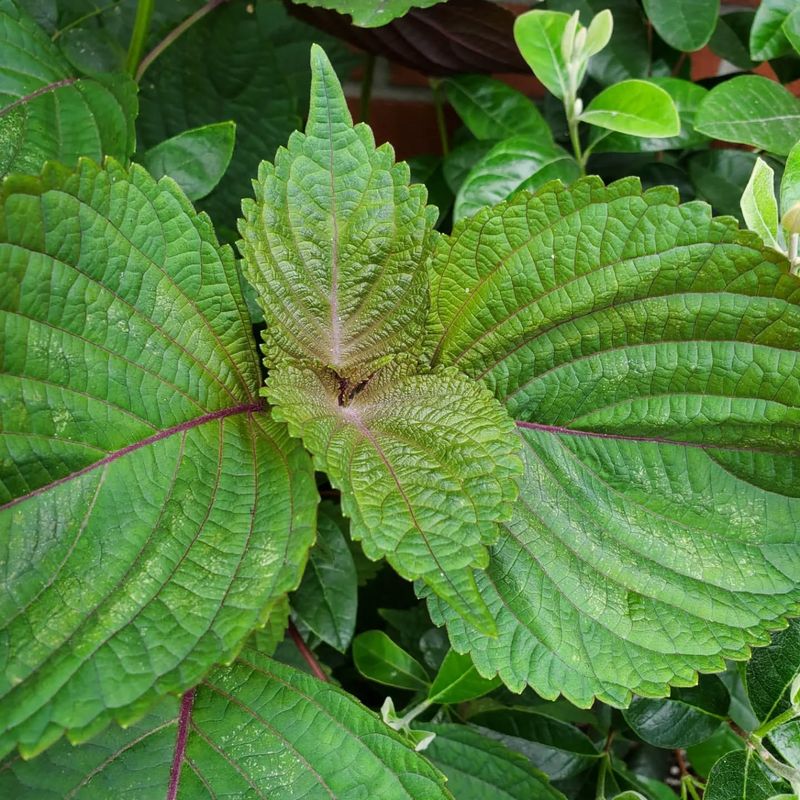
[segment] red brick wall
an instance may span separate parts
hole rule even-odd
[[[377,59],[374,76],[370,116],[370,124],[374,131],[378,142],[392,141],[399,160],[423,153],[441,153],[441,148],[433,101],[433,94],[426,76],[402,66]],[[698,80],[719,74],[721,63],[719,58],[706,47],[692,55],[692,79]],[[543,97],[544,89],[532,75],[497,75],[497,77],[534,98]],[[355,119],[359,118],[360,74],[355,74],[346,85],[348,100]],[[500,4],[516,13],[521,13],[536,5],[531,1],[517,0]],[[723,7],[758,7],[760,0],[739,0],[727,3],[723,1]],[[446,112],[447,127],[453,131],[459,122],[449,107]],[[766,62],[755,71],[771,78],[776,77]],[[800,95],[800,80],[790,87]]]

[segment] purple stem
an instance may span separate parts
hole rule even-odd
[[[42,95],[73,84],[77,82],[78,78],[67,78],[52,83],[38,89],[24,96],[19,98],[8,105],[0,109],[0,118],[15,108],[24,104]]]
[[[84,475],[100,467],[107,465],[128,454],[148,445],[155,443],[171,436],[191,429],[211,421],[242,413],[251,413],[261,410],[262,402],[250,402],[208,413],[161,431],[149,437],[129,445],[114,452],[76,472],[72,473],[31,491],[8,502],[0,507],[1,512],[37,495]]]
[[[185,754],[191,716],[196,691],[193,687],[182,696],[175,747],[173,757],[170,774],[170,780],[167,795],[167,800],[176,800],[182,766]]]

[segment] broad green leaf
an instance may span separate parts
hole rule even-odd
[[[57,160],[73,167],[81,155],[99,160],[107,154],[125,162],[132,153],[135,141],[133,123],[137,110],[136,85],[125,75],[101,76],[96,79],[79,77],[43,30],[11,0],[0,0],[0,178],[12,172],[39,172],[46,160]]]
[[[514,23],[514,37],[520,52],[540,82],[556,97],[563,99],[567,86],[567,69],[561,49],[561,40],[570,17],[568,13],[534,9],[519,16]]]
[[[447,785],[457,800],[550,800],[564,800],[564,796],[550,785],[546,776],[532,766],[526,758],[502,744],[467,726],[450,724],[429,725],[419,726],[437,735],[425,751],[425,756],[444,773],[448,780]]]
[[[622,82],[606,88],[594,97],[579,117],[582,121],[592,125],[630,135],[646,137],[674,137],[680,133],[681,127],[677,109],[669,93],[652,82],[634,79]]]
[[[754,10],[734,10],[718,17],[717,26],[709,43],[710,49],[717,55],[739,68],[748,71],[757,66],[758,62],[751,59],[749,48],[749,36],[755,14]]]
[[[479,140],[498,140],[519,134],[535,139],[537,143],[553,143],[549,126],[533,102],[528,97],[502,82],[483,75],[460,75],[447,79],[443,83],[448,100],[471,133]]]
[[[407,162],[410,170],[410,179],[412,183],[421,183],[425,185],[428,192],[428,198],[437,208],[439,213],[436,225],[440,224],[447,216],[451,210],[454,199],[453,193],[448,184],[444,172],[444,157],[427,154],[409,158]]]
[[[751,75],[735,77],[716,86],[703,101],[698,111],[695,121],[696,130],[713,138],[747,144],[780,155],[787,155],[800,138],[800,101],[781,85],[762,76]]]
[[[427,192],[422,185],[409,185],[408,165],[394,162],[394,152],[388,143],[376,149],[371,129],[362,123],[354,126],[337,76],[321,48],[312,47],[311,107],[305,133],[293,133],[286,149],[279,150],[274,165],[263,161],[255,183],[256,199],[243,202],[244,219],[240,223],[246,276],[256,290],[267,323],[265,353],[269,366],[296,360],[332,369],[339,377],[359,383],[389,358],[415,349],[422,336],[426,309],[426,263],[436,209],[426,205]]]
[[[705,152],[696,154],[689,161],[689,173],[697,196],[711,204],[715,213],[736,216],[741,220],[740,198],[748,181],[757,157],[755,153],[736,149],[725,150],[711,149]]]
[[[704,800],[769,800],[777,793],[759,759],[751,749],[729,753],[722,757],[711,770],[703,796]]]
[[[336,64],[353,63],[352,55],[342,59],[343,47],[334,47],[334,39],[290,16],[279,0],[260,0],[250,6],[244,2],[227,2],[196,23],[159,56],[143,76],[140,88],[140,113],[137,123],[140,148],[150,148],[186,130],[228,120],[236,122],[236,143],[230,166],[216,189],[199,204],[213,216],[215,222],[233,231],[241,209],[241,198],[252,194],[251,181],[262,159],[272,158],[276,150],[301,124],[306,112],[310,74],[308,56],[311,41],[325,45]],[[177,0],[156,3],[157,11],[177,4]],[[186,10],[186,16],[197,8],[195,4]]]
[[[800,720],[795,719],[772,730],[769,735],[770,742],[778,753],[779,757],[794,768],[800,769]]]
[[[445,179],[452,192],[457,194],[470,170],[498,143],[489,141],[471,140],[455,148],[444,158],[443,171]]]
[[[627,790],[613,796],[612,800],[649,800],[643,795],[639,791]]]
[[[212,664],[231,658],[250,631],[265,621],[271,605],[298,583],[313,531],[317,495],[308,456],[260,406],[258,361],[230,248],[220,248],[206,216],[197,215],[173,181],[156,182],[137,165],[127,172],[113,161],[103,170],[83,159],[74,175],[51,164],[40,178],[7,178],[0,199],[0,268],[7,291],[0,293],[0,325],[4,338],[1,361],[0,554],[6,588],[0,600],[0,627],[3,631],[0,688],[0,753],[19,743],[23,754],[37,753],[68,730],[72,740],[84,740],[112,719],[130,723],[164,692],[182,691],[196,683]]]
[[[334,10],[341,14],[346,14],[351,16],[354,25],[365,27],[377,27],[385,25],[394,19],[403,16],[413,8],[427,8],[447,0],[291,0],[295,3]]]
[[[800,54],[800,7],[795,7],[793,11],[787,16],[782,25],[782,31],[791,45],[794,49],[796,54]]]
[[[626,721],[640,738],[656,747],[670,749],[694,745],[706,740],[716,733],[726,718],[730,699],[724,684],[715,676],[702,676],[698,686],[687,688],[674,688],[669,698],[656,700],[645,698],[635,698],[629,707],[623,713]]]
[[[743,739],[739,736],[728,726],[723,726],[712,737],[701,743],[687,748],[686,756],[692,765],[693,770],[704,779],[708,776],[715,763],[723,756],[731,752],[744,749],[745,745]]]
[[[788,710],[791,706],[789,691],[793,681],[800,671],[800,622],[792,621],[787,628],[774,636],[770,645],[755,651],[746,668],[746,683],[748,695],[754,711],[758,719],[762,724],[771,720]]]
[[[593,152],[660,152],[673,149],[687,149],[705,145],[709,138],[694,130],[694,119],[698,108],[709,91],[693,82],[676,78],[667,78],[654,78],[650,81],[666,91],[672,99],[679,116],[681,127],[680,133],[676,137],[662,138],[645,138],[616,133],[597,132],[599,141],[593,148]]]
[[[596,764],[601,755],[587,735],[576,727],[531,709],[515,708],[482,712],[470,718],[471,723],[479,725],[486,734],[499,739],[513,749],[526,755],[531,763],[547,774],[551,780],[561,780],[580,773]]]
[[[341,652],[346,650],[354,633],[358,600],[357,593],[357,573],[351,552],[342,529],[343,522],[336,506],[325,501],[319,508],[317,531],[317,541],[309,556],[309,561],[303,576],[303,580],[291,599],[292,607],[297,615],[307,627],[328,644]]]
[[[461,655],[450,649],[445,657],[431,686],[428,693],[428,698],[432,703],[449,704],[462,702],[480,697],[490,692],[500,684],[499,678],[493,679],[484,679],[477,671],[468,654]]]
[[[311,800],[367,796],[389,800],[444,800],[451,797],[444,784],[444,777],[358,701],[341,690],[247,648],[233,665],[216,669],[180,703],[175,699],[166,700],[125,729],[111,728],[89,743],[77,748],[62,741],[34,762],[17,760],[0,767],[0,795],[30,800],[103,800],[113,796],[129,800],[160,800],[167,795],[182,800],[211,797],[267,797],[285,800]]]
[[[595,55],[602,51],[609,44],[613,31],[613,17],[612,12],[608,9],[604,9],[594,16],[587,29],[585,45],[585,54],[590,57]]]
[[[566,189],[555,184],[478,213],[439,240],[431,269],[430,348],[434,365],[451,365],[484,382],[515,418],[524,438],[527,465],[513,516],[477,582],[499,632],[494,640],[479,634],[439,600],[431,600],[432,620],[447,623],[454,650],[469,652],[482,676],[498,674],[516,692],[528,684],[547,699],[560,693],[579,706],[588,706],[595,696],[614,705],[628,704],[632,691],[645,696],[665,695],[668,683],[692,684],[697,671],[721,671],[725,658],[742,659],[798,608],[800,589],[800,282],[788,272],[788,261],[727,219],[712,219],[705,203],[679,204],[675,188],[661,187],[643,193],[635,178],[605,186],[589,177]]]
[[[716,27],[720,6],[719,0],[647,0],[643,0],[645,10],[657,33],[671,46],[678,50],[688,52],[698,50],[708,43]]]
[[[222,122],[192,129],[165,140],[142,154],[141,162],[156,179],[167,175],[175,180],[191,200],[197,200],[209,194],[217,185],[227,169],[233,154],[236,127],[234,122]]]
[[[740,204],[745,223],[749,229],[757,233],[765,243],[776,249],[781,249],[777,239],[778,235],[778,207],[775,195],[775,182],[774,171],[761,158],[757,158],[750,178],[741,198]]]
[[[387,685],[412,690],[427,690],[431,681],[423,666],[382,631],[372,630],[358,635],[353,642],[353,659],[357,669],[365,678]]]
[[[347,387],[332,376],[288,366],[271,372],[266,390],[276,418],[288,422],[292,435],[301,436],[317,465],[342,492],[342,512],[351,519],[351,536],[359,540],[370,559],[383,556],[406,579],[420,578],[481,629],[491,634],[493,624],[476,589],[472,568],[488,564],[487,545],[497,537],[497,519],[506,518],[516,494],[515,478],[519,473],[519,443],[505,411],[482,386],[450,369],[427,375],[411,375],[401,366],[391,365],[379,371],[362,386]]]
[[[574,158],[560,146],[533,140],[529,136],[519,135],[500,141],[474,165],[464,180],[457,194],[454,212],[455,221],[474,215],[483,207],[501,202],[520,189],[535,189],[554,179],[570,183],[579,177],[580,169]]]
[[[792,226],[792,213],[800,203],[800,140],[793,147],[787,157],[780,185],[780,199],[781,221],[788,233],[800,233],[800,226]]]
[[[752,58],[758,61],[769,60],[789,53],[793,50],[782,28],[787,17],[797,8],[796,0],[761,0],[756,11],[750,34],[750,50]]]

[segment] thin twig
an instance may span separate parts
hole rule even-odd
[[[197,22],[219,6],[230,0],[210,0],[208,2],[178,25],[171,31],[142,59],[135,76],[137,82],[141,81],[142,77],[151,64],[155,60],[175,41]]]
[[[298,650],[315,676],[324,682],[328,682],[329,679],[314,655],[309,648],[293,621],[289,620],[288,631]]]

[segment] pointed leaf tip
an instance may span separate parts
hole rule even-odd
[[[332,125],[337,122],[352,126],[353,122],[340,81],[332,64],[324,49],[315,43],[311,45],[310,60],[312,75],[309,112],[306,133],[310,135],[326,135],[330,133]]]

